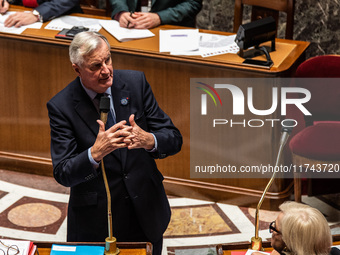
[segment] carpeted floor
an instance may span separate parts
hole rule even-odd
[[[66,215],[69,190],[56,183],[53,178],[0,170],[0,238],[29,239],[33,241],[44,241],[61,242],[66,241]],[[209,251],[209,247],[218,244],[232,243],[249,241],[254,234],[254,221],[255,209],[224,204],[185,198],[169,197],[170,204],[172,209],[172,218],[168,228],[164,235],[164,242],[163,255],[169,254],[192,254],[199,255],[195,251],[196,247],[205,248]],[[328,220],[333,234],[340,234],[340,193],[327,196],[317,197],[302,196],[303,202],[320,210]],[[276,219],[279,212],[260,210],[260,236],[264,240],[269,240],[271,236],[268,230],[269,223]]]

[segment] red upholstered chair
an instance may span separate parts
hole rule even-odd
[[[316,85],[313,83],[305,86],[311,93],[311,100],[304,105],[313,115],[305,117],[305,127],[290,139],[289,145],[292,155],[292,163],[297,166],[307,164],[311,166],[318,164],[340,164],[340,85],[333,82],[324,82]],[[334,55],[326,55],[324,56],[318,56],[307,60],[300,65],[296,72],[296,77],[301,78],[340,78],[340,56]],[[294,176],[294,183],[295,201],[301,202],[301,181],[300,176],[297,172]],[[340,171],[336,173],[340,176]]]

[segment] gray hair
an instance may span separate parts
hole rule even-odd
[[[307,205],[294,202],[285,202],[279,207],[283,214],[281,225],[282,239],[285,243],[289,251],[285,254],[299,255],[303,255],[307,254],[312,255],[328,255],[332,244],[332,236],[327,221],[320,211]]]
[[[100,33],[87,31],[88,32],[83,32],[76,34],[69,47],[69,52],[70,60],[72,64],[76,64],[80,66],[83,64],[84,60],[84,56],[88,55],[89,54],[94,50],[104,41],[107,45],[110,50],[110,45],[108,41],[105,36],[101,35]]]

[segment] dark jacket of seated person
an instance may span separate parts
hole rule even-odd
[[[330,253],[330,255],[340,255],[340,249],[339,249],[336,247],[332,247]]]
[[[199,13],[202,7],[202,0],[152,0],[149,12],[158,14],[160,21],[160,25],[167,24],[174,25],[191,27],[195,27],[197,14]],[[112,8],[112,18],[119,21],[119,14],[126,12],[136,12],[140,11],[138,5],[138,0],[110,0]],[[152,28],[152,26],[146,28]]]
[[[79,4],[79,0],[8,0],[9,4],[20,5],[25,5],[23,6],[34,8],[40,15],[43,22],[51,20],[59,16],[63,15],[67,15],[73,13],[82,13],[82,9],[81,9]]]

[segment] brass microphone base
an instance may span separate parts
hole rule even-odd
[[[116,239],[115,237],[109,238],[111,237],[107,237],[105,240],[105,249],[104,254],[111,255],[116,255],[120,253],[120,252],[116,245]]]
[[[251,240],[251,249],[254,250],[258,251],[262,251],[264,250],[262,246],[262,238],[260,237],[252,237]]]

